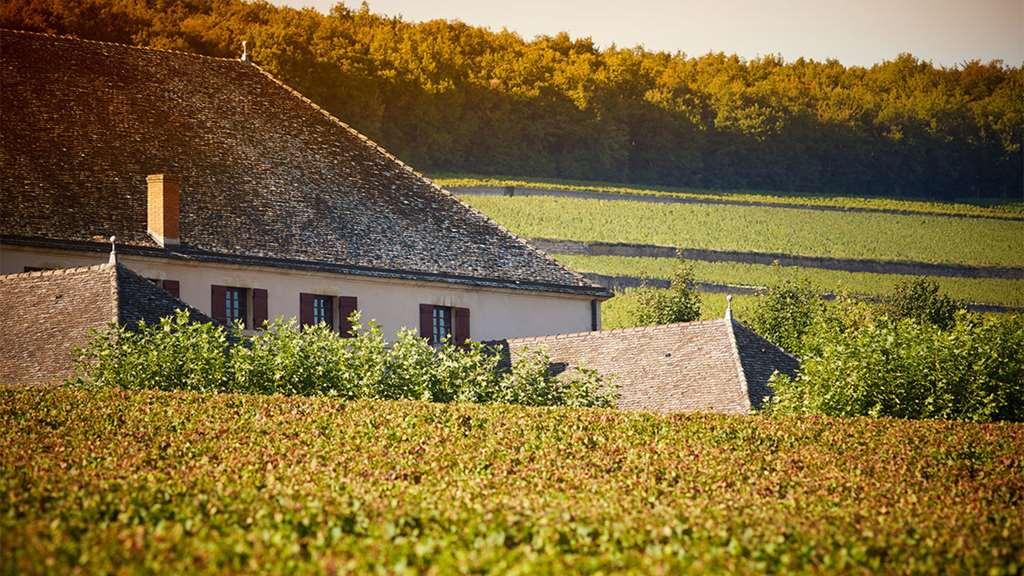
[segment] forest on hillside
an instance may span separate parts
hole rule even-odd
[[[701,187],[930,198],[1021,197],[1024,193],[1024,64],[969,60],[948,69],[906,54],[868,68],[802,59],[789,62],[773,56],[747,60],[721,53],[693,56],[612,46],[601,50],[589,39],[560,34],[527,40],[512,32],[490,30],[454,21],[409,22],[375,14],[365,3],[356,9],[339,3],[327,14],[239,0],[6,0],[0,7],[0,26],[237,58],[246,39],[254,61],[422,171],[513,175]]]

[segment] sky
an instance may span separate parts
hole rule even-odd
[[[710,52],[734,53],[746,58],[778,53],[788,60],[803,56],[820,60],[834,58],[847,65],[869,65],[908,52],[938,65],[953,66],[972,59],[987,60],[998,59],[1015,66],[1024,63],[1024,0],[632,0],[628,2],[597,0],[370,0],[371,11],[412,21],[453,19],[498,30],[506,27],[526,38],[565,31],[575,38],[589,36],[600,46],[636,46],[697,56]],[[270,0],[276,4],[313,7],[326,13],[337,0]],[[360,0],[349,0],[346,4],[356,9]]]

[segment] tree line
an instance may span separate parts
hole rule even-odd
[[[440,20],[416,23],[338,4],[328,14],[239,0],[9,0],[0,7],[0,26],[228,57],[240,56],[242,40],[247,40],[254,61],[420,170],[719,188],[930,198],[1021,197],[1024,193],[1024,65],[971,60],[947,69],[905,54],[869,67],[845,66],[835,60],[819,61],[768,56],[749,60],[716,52],[697,57],[614,46],[601,49],[589,38],[572,38],[566,33],[526,40],[514,33]]]

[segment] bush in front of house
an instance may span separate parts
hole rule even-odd
[[[353,338],[341,338],[324,325],[299,328],[294,322],[274,321],[249,337],[238,329],[191,322],[188,313],[180,310],[175,316],[162,319],[159,324],[142,324],[132,327],[114,326],[95,334],[91,342],[79,352],[77,384],[170,390],[177,389],[205,392],[233,392],[341,397],[345,399],[409,399],[442,402],[512,403],[539,406],[613,407],[618,391],[593,371],[580,366],[569,377],[558,378],[550,372],[548,357],[541,352],[529,353],[509,367],[502,367],[499,350],[474,341],[458,346],[449,341],[436,349],[411,330],[400,330],[394,342],[388,345],[377,323],[361,324],[358,313],[353,316]]]

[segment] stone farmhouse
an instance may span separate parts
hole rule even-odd
[[[0,191],[0,274],[105,263],[113,235],[121,263],[217,321],[242,321],[251,329],[277,317],[294,317],[305,323],[327,322],[344,334],[353,309],[379,322],[387,334],[408,326],[428,338],[491,339],[598,329],[600,302],[611,295],[509,233],[246,59],[225,59],[24,32],[4,31],[0,33],[0,138]]]

